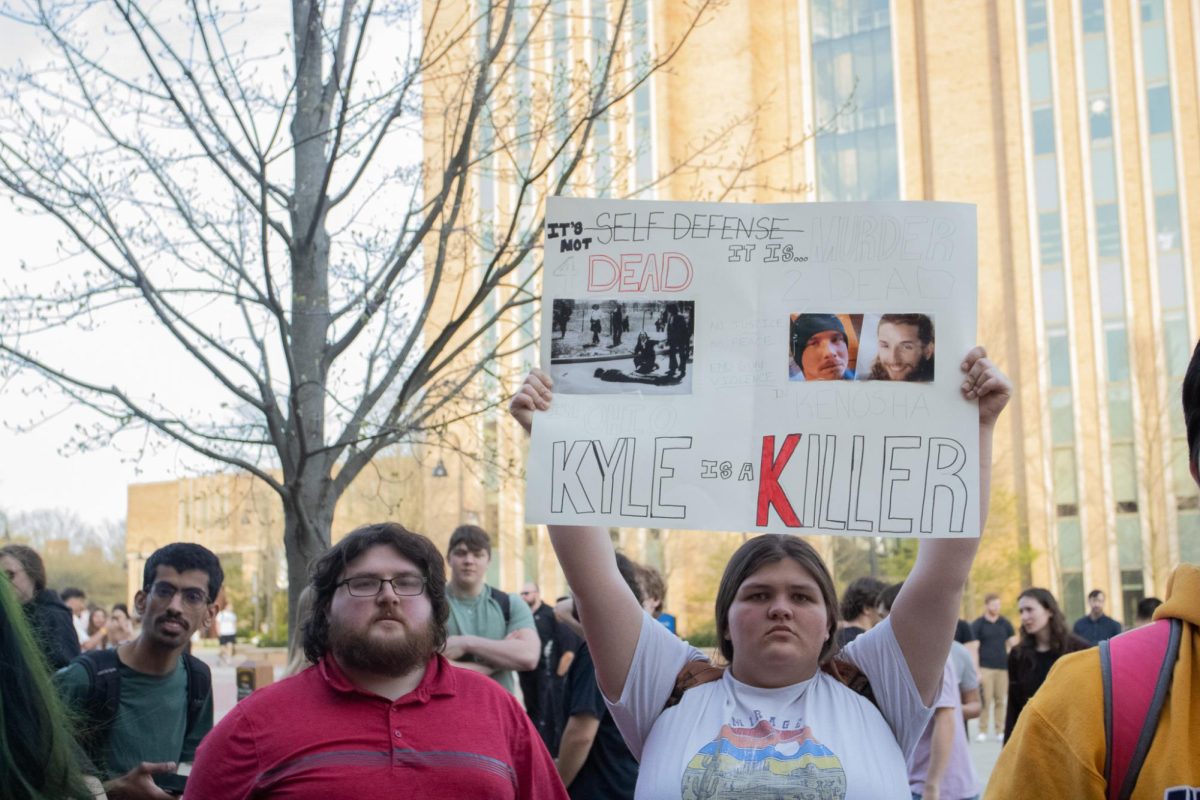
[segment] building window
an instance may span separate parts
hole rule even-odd
[[[1174,377],[1181,377],[1185,374],[1190,360],[1192,345],[1192,341],[1188,331],[1187,321],[1183,316],[1174,314],[1163,320],[1163,328],[1166,362],[1168,369],[1168,374]]]
[[[1122,608],[1126,625],[1132,624],[1136,617],[1136,606],[1144,597],[1144,580],[1142,570],[1121,570],[1122,594]]]
[[[1066,324],[1066,298],[1064,280],[1064,272],[1057,263],[1042,271],[1042,301],[1044,322],[1050,326],[1056,325],[1061,326]]]
[[[1061,263],[1063,258],[1062,237],[1059,212],[1055,211],[1038,213],[1039,258],[1042,265],[1055,264]]]
[[[1108,88],[1108,70],[1106,50],[1106,38],[1102,36],[1090,36],[1085,39],[1084,50],[1085,83],[1089,91],[1100,91]],[[1103,33],[1103,26],[1099,30]]]
[[[1053,450],[1052,459],[1053,464],[1052,477],[1054,488],[1054,501],[1057,506],[1078,504],[1078,497],[1075,476],[1075,465],[1074,450],[1069,446],[1064,447],[1057,447]]]
[[[1104,0],[1082,0],[1081,5],[1082,28],[1085,33],[1105,33],[1105,21]]]
[[[1070,392],[1055,391],[1050,394],[1050,414],[1052,441],[1053,445],[1071,444],[1074,438],[1072,397]]]
[[[1082,616],[1086,613],[1085,604],[1085,595],[1083,585],[1083,576],[1081,572],[1063,572],[1062,577],[1062,584],[1061,607],[1065,616],[1069,621]]]
[[[1137,472],[1134,446],[1131,441],[1112,445],[1110,454],[1113,496],[1117,502],[1137,502]],[[1117,531],[1120,532],[1120,524]]]
[[[1065,332],[1048,335],[1047,340],[1049,359],[1050,382],[1052,387],[1071,387],[1070,353]]]
[[[1042,108],[1032,111],[1032,121],[1034,141],[1034,155],[1051,154],[1055,152],[1055,140],[1054,117],[1053,108]]]
[[[1127,332],[1123,324],[1118,327],[1113,327],[1105,330],[1105,344],[1108,375],[1108,381],[1119,382],[1127,381],[1130,376],[1128,354]]]
[[[1096,238],[1097,257],[1102,258],[1119,258],[1121,254],[1121,248],[1119,208],[1115,202],[1095,206]]]
[[[812,50],[816,117],[826,129],[816,137],[818,199],[824,201],[843,201],[893,199],[899,197],[899,174],[895,122],[894,77],[889,10],[887,0],[814,0],[811,6],[813,35]]]
[[[1026,21],[1027,43],[1031,48],[1036,45],[1045,44],[1048,39],[1048,25],[1046,5],[1045,0],[1026,0],[1025,7]]]
[[[1194,506],[1186,510],[1180,510],[1177,517],[1178,527],[1178,538],[1179,552],[1181,561],[1189,563],[1200,563],[1200,509]]]

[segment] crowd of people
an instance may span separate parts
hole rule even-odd
[[[548,606],[535,582],[511,594],[487,584],[492,539],[477,525],[456,528],[443,554],[430,539],[390,521],[350,531],[316,561],[302,593],[286,678],[253,692],[214,725],[212,672],[188,647],[197,631],[231,630],[218,624],[223,573],[218,556],[193,542],[166,545],[148,558],[131,608],[90,609],[82,591],[53,592],[38,553],[18,544],[0,549],[0,747],[0,785],[13,800],[96,797],[213,799],[362,797],[631,798],[972,798],[983,790],[970,762],[966,720],[978,716],[980,736],[1002,736],[1005,746],[986,790],[987,797],[1102,797],[1117,782],[1133,797],[1171,797],[1166,788],[1200,791],[1195,681],[1200,679],[1200,568],[1182,564],[1172,578],[1165,603],[1143,603],[1152,621],[1126,634],[1105,612],[1102,591],[1089,594],[1089,612],[1070,630],[1054,595],[1034,586],[1016,596],[1017,629],[1002,614],[1002,598],[990,593],[974,622],[958,619],[978,538],[922,540],[914,566],[901,584],[856,579],[840,597],[818,551],[800,537],[775,533],[751,537],[731,556],[715,593],[716,653],[704,652],[677,635],[661,575],[615,551],[607,528],[550,525],[549,533],[571,593]],[[1013,387],[978,347],[963,360],[963,395],[980,406],[981,531],[986,518],[992,433]],[[1118,707],[1123,720],[1147,662],[1158,684],[1133,741],[1148,743],[1125,756],[1126,734],[1105,723]],[[509,406],[527,432],[554,399],[549,377],[535,369]],[[1200,483],[1200,347],[1184,382],[1184,405],[1194,476]]]

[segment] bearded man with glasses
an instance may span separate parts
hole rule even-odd
[[[312,569],[313,613],[304,627],[305,652],[313,667],[253,693],[227,715],[200,746],[187,788],[188,800],[241,800],[245,798],[451,798],[517,798],[565,800],[567,796],[539,734],[517,701],[488,676],[452,666],[443,654],[449,613],[443,557],[428,539],[391,522],[360,527],[336,544],[317,561]]]
[[[218,557],[206,548],[192,543],[172,543],[154,552],[143,567],[143,587],[135,596],[135,607],[143,622],[141,635],[113,650],[94,650],[80,656],[54,676],[61,693],[79,720],[79,736],[111,800],[143,799],[162,800],[171,797],[162,787],[178,792],[186,780],[175,774],[179,764],[191,761],[201,740],[214,725],[210,668],[186,652],[192,634],[210,626],[217,611],[216,599],[224,578]]]

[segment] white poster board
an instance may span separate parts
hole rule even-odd
[[[553,409],[536,415],[527,474],[526,518],[531,522],[636,527],[899,536],[978,536],[978,417],[976,404],[961,397],[961,359],[975,343],[977,272],[975,207],[961,204],[907,202],[761,205],[551,198],[547,210],[540,362],[555,382]]]

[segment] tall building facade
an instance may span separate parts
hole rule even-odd
[[[694,26],[689,4],[646,0],[427,1],[422,5],[427,40],[445,49],[423,83],[426,192],[435,192],[471,91],[463,81],[480,61],[490,59],[491,92],[472,129],[472,177],[458,225],[446,234],[465,286],[514,245],[510,229],[530,236],[548,194],[755,202],[803,201],[940,200],[976,203],[979,223],[979,339],[1015,380],[1018,391],[997,435],[992,509],[964,614],[990,589],[1012,600],[1022,585],[1045,585],[1058,595],[1069,615],[1082,614],[1089,589],[1105,590],[1112,615],[1131,622],[1133,604],[1143,595],[1163,594],[1168,573],[1180,561],[1200,562],[1200,500],[1189,471],[1178,389],[1196,337],[1197,272],[1192,251],[1200,216],[1200,0],[730,0]],[[492,531],[496,548],[491,582],[510,589],[531,578],[552,596],[566,590],[543,528],[525,525],[520,470],[525,438],[497,409],[453,425],[452,449],[488,456],[474,468],[448,452],[430,454],[408,491],[428,498],[419,518],[437,538],[468,517]],[[671,587],[668,599],[686,631],[705,625],[720,568],[744,533],[707,534],[631,528],[612,535],[632,556],[662,568]],[[483,380],[495,405],[535,359],[538,320],[527,304],[503,310],[520,293],[537,294],[541,254],[535,248],[477,317],[497,317],[463,358],[503,353]],[[887,541],[856,542],[869,558],[853,563],[832,539],[815,542],[848,577],[893,556]],[[457,309],[442,304],[431,309],[429,329],[438,329]],[[592,109],[585,143],[581,137],[581,109]],[[649,66],[669,52],[668,66],[652,73]],[[135,496],[131,491],[130,534],[135,532]],[[429,472],[438,457],[450,468]]]
[[[999,434],[993,514],[973,582],[975,592],[1043,584],[1059,595],[1068,614],[1082,614],[1089,589],[1105,590],[1112,614],[1129,622],[1137,598],[1163,592],[1170,569],[1181,560],[1200,561],[1200,498],[1191,479],[1178,400],[1180,383],[1196,338],[1192,231],[1200,230],[1200,118],[1200,3],[1195,0],[823,0],[737,1],[723,5],[694,30],[685,4],[630,1],[624,20],[610,0],[555,0],[515,5],[516,29],[530,45],[517,55],[509,102],[518,111],[482,135],[486,143],[520,130],[522,114],[562,101],[571,69],[594,67],[621,36],[619,69],[631,70],[689,36],[671,62],[597,119],[586,161],[564,194],[756,201],[948,200],[976,203],[979,211],[979,338],[1017,382],[1018,394]],[[498,526],[514,531],[507,559],[531,574],[548,565],[542,535],[522,525],[519,484],[497,481]],[[504,168],[481,168],[476,212],[481,219],[503,219],[512,200]],[[633,531],[613,535],[656,554],[670,562],[672,533]],[[519,448],[519,438],[501,424],[496,446]],[[556,123],[563,138],[572,121],[565,112]]]

